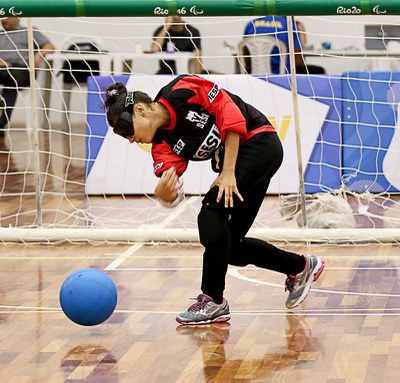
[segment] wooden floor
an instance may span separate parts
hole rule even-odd
[[[0,296],[0,382],[29,382],[256,382],[398,382],[400,374],[400,284],[398,274],[400,263],[398,247],[387,246],[321,246],[308,248],[294,247],[299,252],[313,252],[325,260],[326,268],[303,304],[292,312],[285,309],[284,276],[250,267],[228,269],[226,297],[231,305],[232,318],[229,324],[188,327],[178,325],[174,317],[191,303],[188,298],[197,294],[200,281],[202,248],[196,245],[156,246],[135,244],[129,245],[79,245],[35,246],[5,245],[1,247]],[[115,281],[118,291],[117,309],[107,322],[94,327],[83,327],[70,322],[59,308],[58,293],[63,280],[73,271],[85,267],[104,269]]]
[[[325,261],[326,268],[303,304],[292,312],[285,309],[284,276],[252,267],[228,269],[226,297],[230,304],[232,316],[230,323],[193,327],[179,326],[174,317],[192,303],[188,298],[198,295],[201,277],[202,249],[198,244],[79,244],[23,245],[2,243],[0,250],[0,383],[56,383],[60,382],[127,383],[277,382],[324,383],[398,382],[400,375],[400,280],[398,276],[400,265],[399,245],[377,245],[286,247],[295,251],[315,253]],[[84,127],[70,136],[56,129],[40,134],[41,168],[47,172],[42,181],[44,222],[49,225],[71,225],[92,227],[158,225],[194,227],[201,198],[193,197],[180,216],[170,216],[151,199],[124,197],[87,197],[84,192]],[[24,131],[16,130],[0,140],[0,227],[36,225],[35,190],[31,144]],[[118,291],[118,303],[114,314],[103,324],[91,328],[73,324],[61,311],[58,297],[61,284],[70,273],[85,266],[105,270],[115,281]],[[296,221],[282,218],[276,199],[268,197],[255,223],[257,227],[297,226]],[[388,215],[384,200],[382,204],[371,205],[374,214],[356,216],[358,227],[398,226],[400,209],[395,210],[393,223],[381,220],[379,216]],[[356,200],[355,211],[361,211]]]

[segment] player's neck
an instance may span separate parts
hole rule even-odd
[[[160,103],[156,102],[155,105],[155,118],[157,122],[157,125],[161,128],[169,126],[171,119],[170,113],[169,112],[165,106]]]

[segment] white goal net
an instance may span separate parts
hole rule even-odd
[[[159,89],[173,78],[172,74],[156,74],[162,61],[168,68],[173,64],[177,73],[197,72],[196,54],[169,47],[170,52],[150,54],[153,33],[164,23],[164,18],[42,18],[32,19],[33,26],[41,31],[58,49],[47,56],[36,76],[35,86],[18,88],[17,102],[0,142],[0,241],[44,242],[55,241],[85,241],[94,242],[117,241],[197,241],[196,218],[204,194],[215,177],[208,163],[191,165],[184,177],[186,200],[173,210],[161,207],[152,195],[157,180],[152,173],[152,161],[148,147],[128,143],[108,130],[101,103],[105,87],[116,81],[124,82],[128,88],[141,90],[154,97]],[[303,60],[309,68],[309,73],[296,74],[297,95],[293,95],[291,74],[251,73],[242,60],[245,55],[253,62],[270,60],[270,54],[262,51],[243,54],[239,49],[245,27],[252,17],[184,17],[185,21],[199,30],[201,39],[201,74],[241,97],[264,112],[278,131],[285,150],[285,161],[272,183],[252,230],[253,235],[274,241],[329,242],[398,242],[400,238],[400,22],[396,16],[303,16],[294,18],[306,28],[301,31]],[[300,133],[301,157],[297,154],[296,127]],[[298,165],[300,158],[304,175],[299,178]],[[315,68],[323,69],[324,74],[314,73]],[[20,23],[26,26],[29,20],[22,18]]]

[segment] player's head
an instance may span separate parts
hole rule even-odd
[[[135,105],[139,103],[144,104],[151,104],[152,102],[151,98],[145,93],[138,91],[128,91],[123,83],[116,83],[106,88],[106,99],[104,103],[104,106],[107,112],[107,120],[109,124],[113,129],[114,133],[124,138],[129,139],[135,135],[134,125],[135,113]]]

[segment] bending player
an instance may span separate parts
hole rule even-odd
[[[200,324],[230,320],[229,304],[223,296],[228,264],[243,266],[250,264],[266,269],[273,270],[286,275],[286,289],[289,293],[286,303],[288,309],[294,308],[305,299],[313,281],[318,278],[324,267],[324,262],[314,255],[301,255],[281,249],[260,239],[245,237],[254,221],[265,196],[271,179],[280,167],[283,157],[282,145],[274,128],[263,114],[236,95],[221,88],[216,84],[198,76],[180,75],[160,90],[154,101],[142,91],[128,92],[123,84],[117,83],[107,88],[105,106],[108,121],[115,133],[127,139],[132,143],[152,143],[152,154],[154,161],[154,172],[160,179],[154,192],[165,206],[175,207],[184,197],[183,184],[179,177],[185,172],[189,161],[200,161],[212,158],[213,169],[219,174],[204,197],[198,219],[198,226],[200,241],[204,247],[201,292],[194,304],[176,318],[180,324]]]

